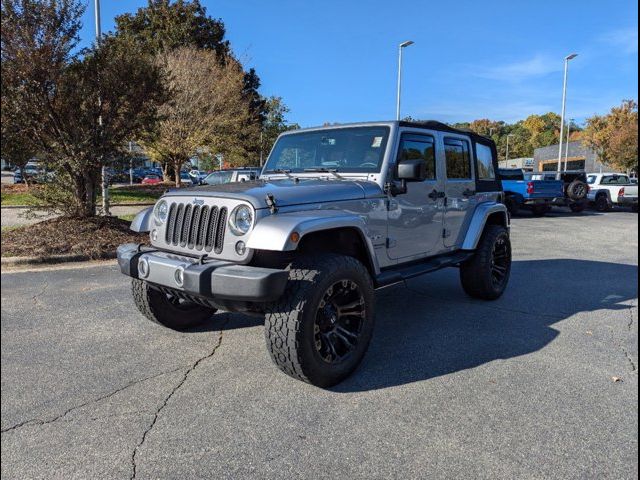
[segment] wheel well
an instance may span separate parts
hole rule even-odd
[[[507,226],[506,217],[504,213],[500,212],[495,212],[491,214],[490,214],[485,223],[485,225],[498,225],[506,227]]]
[[[365,242],[360,232],[357,229],[348,227],[312,232],[306,235],[302,238],[298,247],[297,251],[303,253],[332,253],[350,256],[359,260],[367,269],[372,276],[375,276],[375,270]]]

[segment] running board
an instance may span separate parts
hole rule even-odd
[[[456,266],[472,257],[475,252],[465,251],[459,251],[450,255],[443,255],[427,259],[418,263],[413,263],[390,268],[381,272],[375,279],[376,288],[380,288],[404,281],[421,275],[442,269],[447,267]]]

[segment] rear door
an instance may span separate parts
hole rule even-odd
[[[445,185],[446,203],[443,235],[445,247],[451,247],[460,245],[462,241],[462,232],[464,227],[475,209],[476,204],[475,177],[470,138],[466,136],[449,133],[442,133],[440,139],[445,158],[445,172],[446,178]]]

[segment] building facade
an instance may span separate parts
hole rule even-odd
[[[564,169],[565,156],[567,161],[567,170],[583,170],[587,172],[597,172],[606,171],[607,167],[599,161],[598,156],[595,151],[583,145],[581,141],[572,141],[567,145],[563,144],[562,150],[562,169]],[[534,162],[536,171],[557,171],[558,155],[559,144],[538,148],[534,150]]]
[[[503,160],[498,162],[500,168],[513,168],[522,169],[526,171],[530,172],[534,171],[535,162],[533,157],[523,157],[521,158],[516,158],[507,160]]]

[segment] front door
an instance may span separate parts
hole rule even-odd
[[[444,247],[461,246],[466,225],[475,208],[476,202],[474,173],[470,141],[466,136],[451,134],[442,134],[442,143],[445,155],[446,180],[445,185],[446,199],[446,210],[444,222]]]
[[[436,153],[437,133],[432,134],[403,132],[400,138],[396,161],[396,165],[404,160],[420,159],[425,161],[426,178],[422,181],[407,182],[407,193],[389,198],[388,225],[388,254],[390,258],[406,261],[435,254],[442,249],[442,231],[444,204],[443,176],[439,171]]]

